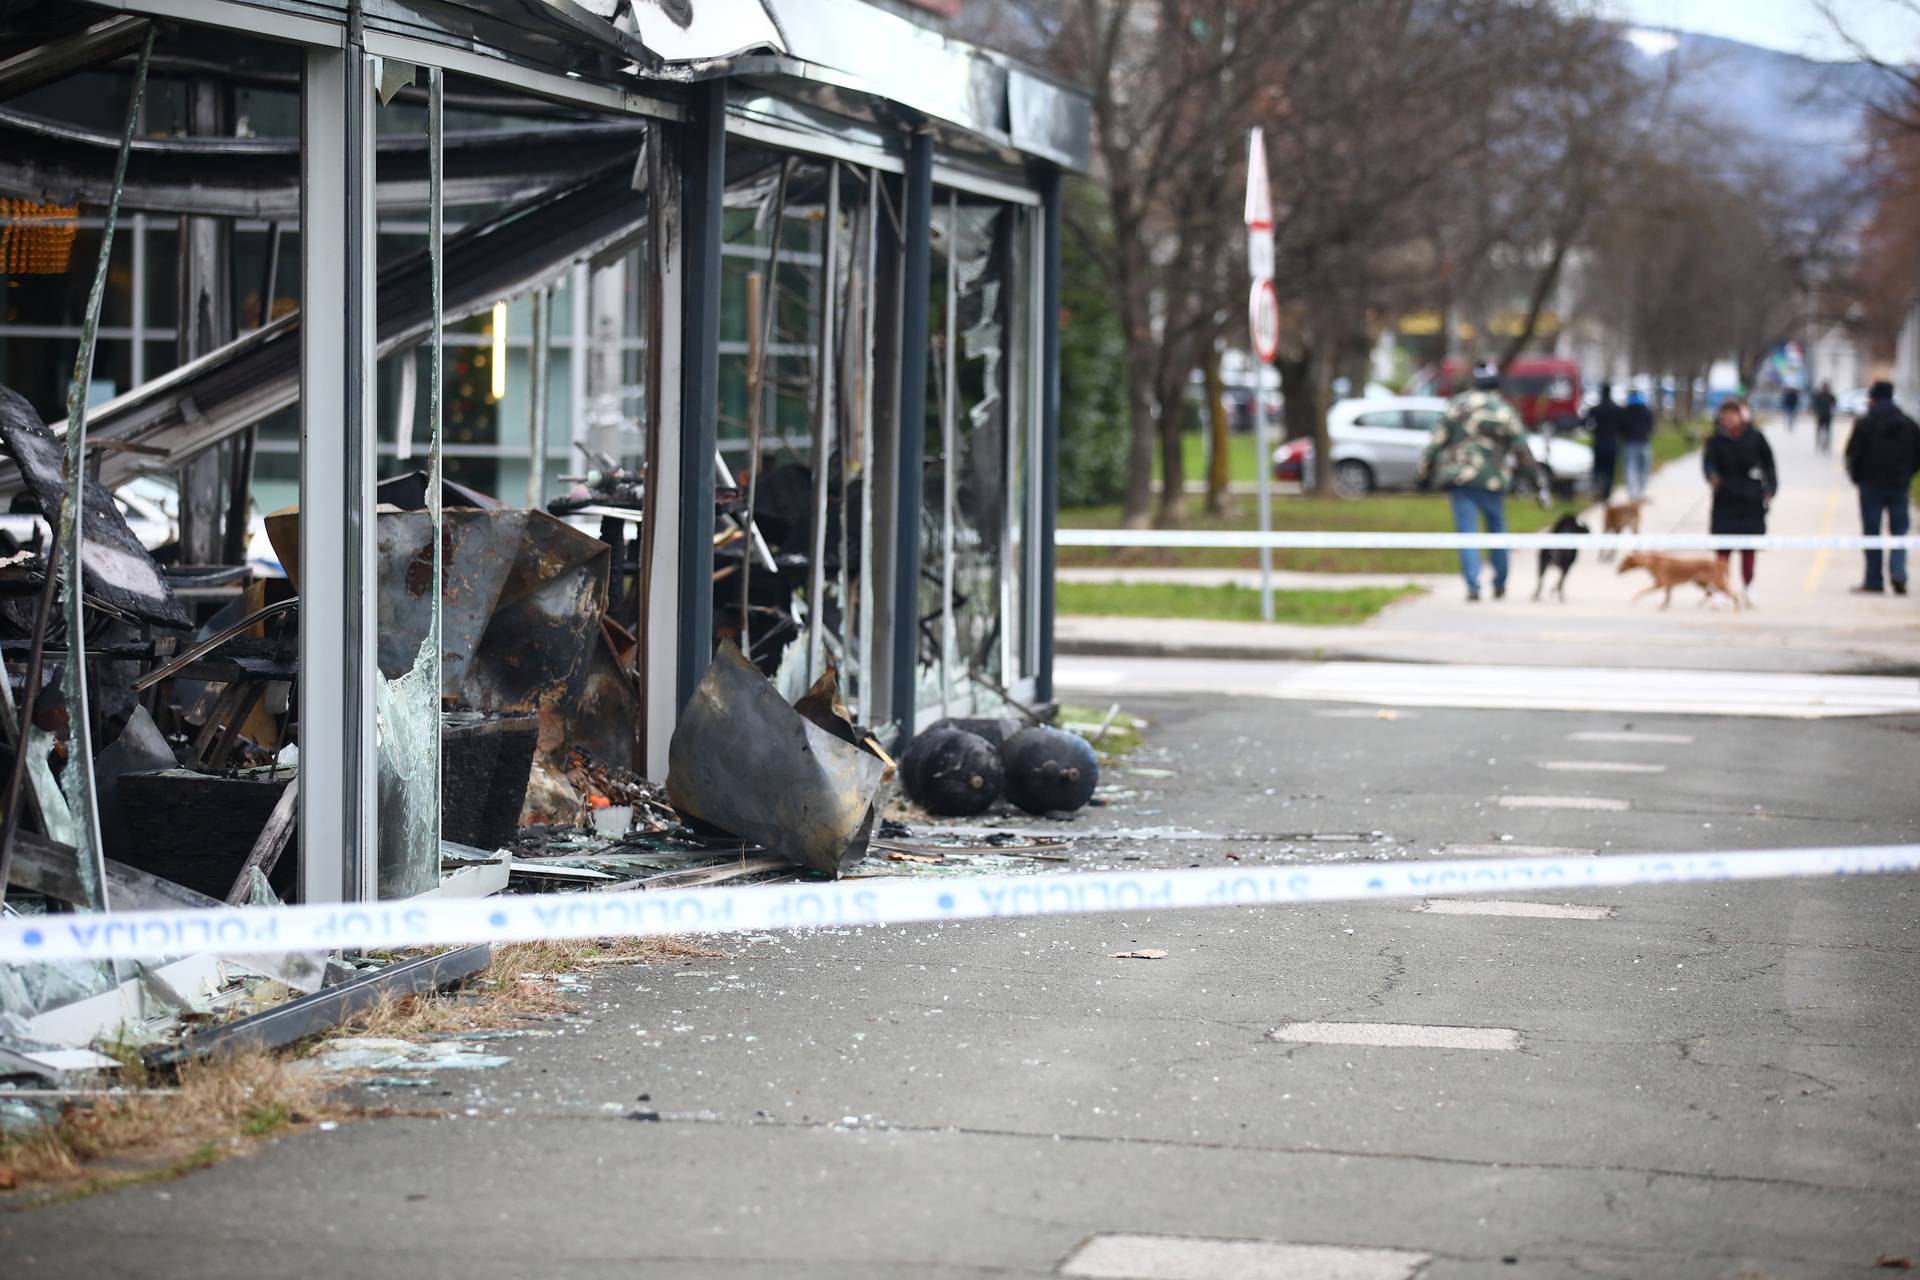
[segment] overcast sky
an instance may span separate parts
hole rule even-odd
[[[1844,58],[1850,56],[1814,0],[1598,0],[1601,9],[1625,21],[1729,37],[1743,42],[1825,58]],[[1920,60],[1920,8],[1900,0],[1835,0],[1835,6],[1850,32],[1891,61]]]

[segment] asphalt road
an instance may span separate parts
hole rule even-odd
[[[1097,1275],[1151,1277],[1806,1277],[1874,1274],[1879,1255],[1920,1256],[1920,935],[1915,877],[1624,889],[1522,900],[1551,914],[1453,914],[1450,903],[1403,902],[820,931],[726,941],[729,959],[596,972],[581,1021],[560,1035],[503,1042],[510,1066],[389,1096],[446,1117],[362,1122],[293,1136],[181,1181],[0,1218],[7,1276],[832,1277]],[[1188,696],[1130,703],[1154,721],[1150,745],[1112,778],[1114,802],[1063,828],[1084,836],[1073,867],[1434,856],[1493,847],[1607,852],[1920,841],[1920,716],[1804,721],[1426,708],[1387,718],[1350,706]],[[1501,796],[1624,803],[1626,808],[1512,807]],[[1161,960],[1112,959],[1134,947],[1165,950]]]

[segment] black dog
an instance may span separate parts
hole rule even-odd
[[[1573,549],[1543,549],[1539,551],[1538,574],[1533,600],[1538,601],[1545,585],[1545,576],[1551,567],[1559,570],[1559,578],[1555,587],[1555,594],[1560,600],[1565,601],[1565,586],[1566,578],[1577,557],[1577,551]],[[1570,513],[1561,517],[1554,525],[1551,532],[1557,534],[1588,533],[1587,527]]]

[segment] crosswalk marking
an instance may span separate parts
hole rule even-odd
[[[1613,911],[1611,907],[1472,899],[1431,899],[1412,910],[1436,914],[1555,919],[1600,920],[1612,918]]]
[[[1115,1233],[1102,1233],[1083,1242],[1060,1266],[1060,1275],[1098,1280],[1411,1280],[1431,1259],[1431,1254],[1395,1249],[1290,1244],[1273,1241]]]
[[[1445,845],[1448,854],[1471,858],[1496,857],[1533,858],[1593,856],[1597,851],[1590,848],[1533,845],[1503,842],[1499,843],[1459,843]]]
[[[1617,812],[1632,808],[1628,801],[1617,798],[1582,796],[1528,795],[1504,794],[1496,799],[1500,807],[1514,809],[1555,809]]]
[[[1323,663],[1152,657],[1085,660],[1066,657],[1055,666],[1060,687],[1092,691],[1195,692],[1310,702],[1353,703],[1404,710],[1409,707],[1800,718],[1876,715],[1920,711],[1920,682],[1900,677],[1815,675],[1740,671],[1547,667],[1337,661]]]
[[[1285,1024],[1268,1033],[1268,1038],[1275,1041],[1306,1044],[1334,1044],[1351,1046],[1433,1048],[1504,1052],[1520,1048],[1520,1032],[1510,1028],[1386,1023],[1294,1022]]]
[[[1696,740],[1694,735],[1630,730],[1617,731],[1585,731],[1568,734],[1568,741],[1586,743],[1668,745],[1692,745]]]
[[[1553,771],[1628,774],[1659,774],[1667,771],[1667,765],[1611,761],[1577,761],[1555,760],[1538,762],[1540,768]]]

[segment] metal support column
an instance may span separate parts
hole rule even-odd
[[[677,476],[679,506],[679,633],[675,705],[684,708],[704,674],[712,652],[714,489],[713,461],[716,445],[725,128],[726,81],[717,78],[694,88],[683,136],[682,167],[685,248],[681,323],[682,365],[679,466]]]
[[[1056,597],[1055,586],[1061,396],[1060,387],[1061,231],[1061,175],[1057,168],[1048,167],[1038,175],[1043,204],[1042,294],[1038,320],[1041,328],[1041,437],[1039,486],[1039,573],[1034,589],[1037,593],[1039,628],[1036,673],[1036,699],[1043,704],[1054,699],[1054,672]]]
[[[366,55],[352,46],[344,50],[311,48],[306,54],[302,99],[301,548],[298,585],[302,596],[299,697],[301,894],[309,902],[370,899],[377,887],[374,690],[375,668],[374,451],[373,358],[374,178],[370,72]]]
[[[914,736],[915,726],[919,633],[919,544],[923,486],[926,382],[928,355],[928,308],[932,203],[932,141],[929,133],[915,133],[907,158],[903,226],[905,240],[898,356],[898,411],[895,423],[897,442],[893,527],[894,534],[891,691],[888,713],[900,724],[902,743]]]
[[[230,341],[235,333],[231,302],[232,220],[206,217],[182,217],[178,225],[180,285],[176,323],[176,364],[183,365]],[[232,473],[243,449],[251,460],[251,427],[238,438],[220,443],[184,464],[178,473],[181,560],[190,564],[220,563],[228,542],[223,528],[231,502]],[[231,134],[231,112],[227,86],[209,77],[188,80],[184,86],[189,134],[220,138]]]

